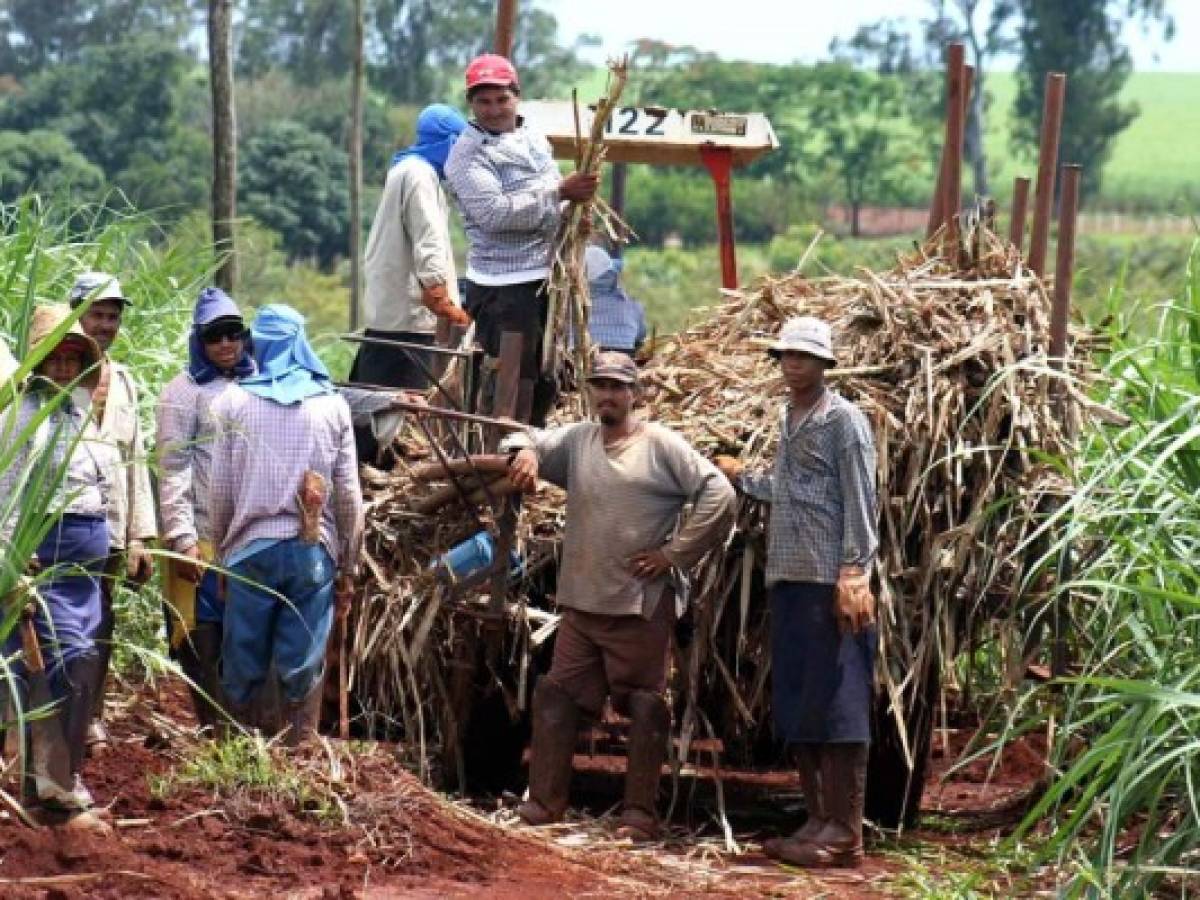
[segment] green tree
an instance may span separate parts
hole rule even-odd
[[[851,234],[857,236],[860,232],[860,210],[866,202],[884,203],[895,199],[910,179],[928,177],[927,159],[906,121],[905,84],[900,78],[858,70],[842,63],[824,63],[813,68],[814,78],[805,96],[808,129],[813,143],[814,158],[821,161],[840,189],[840,194],[850,208]]]
[[[280,121],[263,128],[247,142],[239,160],[239,210],[279,233],[290,260],[313,259],[327,269],[346,251],[348,230],[348,156],[325,137],[296,122]]]
[[[23,131],[43,128],[63,133],[86,158],[103,169],[110,181],[128,170],[135,155],[166,160],[171,133],[177,128],[178,96],[187,60],[177,49],[140,40],[129,43],[85,48],[76,62],[48,68],[31,77],[21,92],[10,94],[0,105],[0,128]]]
[[[1171,37],[1174,27],[1166,13],[1164,0],[1016,0],[1021,18],[1018,33],[1021,58],[1015,107],[1014,137],[1018,144],[1031,149],[1038,141],[1046,73],[1057,70],[1068,75],[1067,92],[1059,159],[1083,165],[1083,192],[1090,196],[1099,192],[1103,167],[1109,156],[1115,139],[1136,117],[1139,111],[1135,103],[1122,103],[1118,97],[1133,68],[1129,51],[1121,42],[1121,29],[1128,18],[1162,22],[1166,36]]]
[[[133,35],[142,36],[161,46],[178,47],[195,23],[195,16],[187,0],[6,0],[0,7],[0,73],[23,77],[49,66],[77,61],[90,46],[123,44]]]
[[[92,199],[103,189],[104,173],[80,154],[66,137],[53,131],[36,130],[27,133],[10,131],[0,131],[0,202],[13,203],[24,194],[36,188],[43,193],[53,194],[61,190],[69,190],[78,198]]]

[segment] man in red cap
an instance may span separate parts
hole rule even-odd
[[[519,82],[516,70],[506,58],[489,54],[474,59],[466,70],[467,96],[473,119],[457,141],[446,164],[446,178],[462,214],[469,243],[465,308],[476,322],[477,339],[486,352],[483,398],[485,409],[489,409],[502,332],[515,331],[525,336],[520,377],[535,380],[531,422],[541,426],[555,398],[555,382],[541,375],[542,338],[547,319],[547,290],[554,239],[566,201],[581,202],[593,197],[599,178],[580,172],[561,177],[546,138],[529,127],[518,113]]]

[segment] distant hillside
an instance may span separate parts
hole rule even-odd
[[[1200,209],[1200,73],[1135,73],[1126,85],[1125,97],[1139,104],[1142,112],[1129,128],[1120,135],[1105,172],[1102,185],[1103,205],[1122,208],[1153,209],[1173,208],[1177,212],[1192,212]],[[1016,174],[1035,172],[1035,161],[1012,158],[1009,140],[1012,103],[1016,88],[1015,74],[997,73],[989,77],[989,91],[993,100],[988,132],[988,149],[996,195],[1006,197]],[[1070,103],[1070,85],[1066,100]]]

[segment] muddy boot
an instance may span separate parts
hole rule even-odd
[[[219,670],[222,636],[221,624],[212,622],[198,622],[180,647],[180,663],[191,682],[189,688],[195,714],[201,727],[212,731],[224,718],[225,700],[219,676]]]
[[[92,711],[86,734],[86,748],[88,753],[102,753],[111,746],[111,738],[103,722],[105,690],[111,660],[113,635],[115,630],[115,616],[113,608],[113,594],[116,589],[117,576],[113,573],[117,571],[111,558],[101,579],[101,618],[95,638],[96,650],[94,680],[91,686]],[[118,556],[118,566],[123,567],[123,558]]]
[[[283,745],[294,748],[317,737],[322,699],[323,678],[318,678],[306,697],[299,701],[285,701],[284,708],[286,730]]]
[[[667,757],[670,726],[670,712],[662,695],[646,691],[634,691],[629,698],[629,712],[631,720],[627,749],[627,770],[625,782],[625,795],[618,834],[636,841],[652,841],[658,839],[660,828],[657,813],[657,796],[662,767]]]
[[[573,699],[561,688],[544,676],[538,682],[533,699],[533,734],[530,751],[529,780],[529,798],[517,809],[522,822],[534,826],[547,825],[561,820],[567,807],[572,770],[572,764],[580,716],[580,712]]]
[[[821,746],[821,781],[825,808],[828,818],[825,825],[811,842],[800,845],[794,854],[783,857],[787,862],[804,867],[825,867],[856,868],[862,865],[863,855],[862,825],[868,752],[868,745],[864,743],[826,744]]]
[[[827,814],[821,789],[821,753],[819,744],[802,743],[793,745],[793,758],[797,767],[801,788],[805,801],[807,816],[805,823],[788,837],[768,839],[763,845],[764,852],[769,858],[786,861],[799,852],[799,845],[810,842],[819,834],[826,824]]]
[[[68,686],[62,713],[63,734],[69,753],[70,769],[74,782],[72,794],[79,809],[90,809],[94,804],[93,798],[83,781],[81,775],[94,707],[94,690],[98,683],[101,661],[98,656],[86,655],[71,660],[65,664],[65,678]]]

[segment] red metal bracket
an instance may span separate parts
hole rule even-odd
[[[701,158],[713,181],[716,192],[718,235],[721,262],[722,286],[727,289],[738,288],[731,185],[733,154],[730,148],[706,144],[700,147]]]

